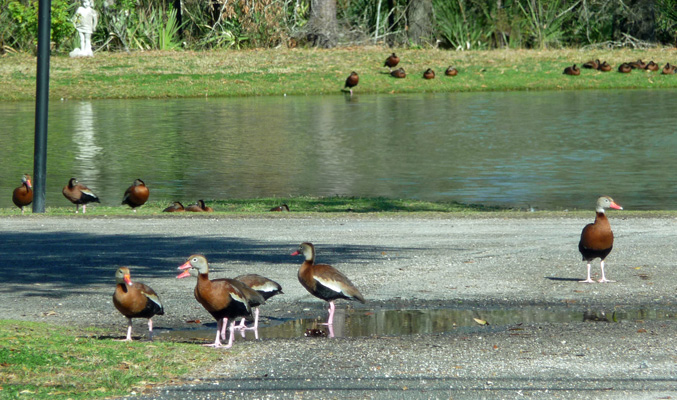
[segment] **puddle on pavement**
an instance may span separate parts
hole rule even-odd
[[[523,323],[561,323],[587,321],[603,323],[643,320],[664,320],[677,319],[677,313],[673,310],[645,309],[587,310],[574,310],[566,308],[523,307],[518,309],[475,310],[471,309],[417,309],[395,310],[349,310],[337,308],[333,328],[333,337],[395,336],[452,332],[472,332],[481,329],[500,330]],[[327,326],[319,325],[326,320],[326,310],[319,319],[286,319],[266,318],[263,309],[257,336],[262,339],[302,337],[323,332],[328,333]],[[181,341],[213,341],[217,322],[211,320],[198,325],[186,323],[186,329],[156,329],[157,337],[164,340]],[[249,329],[245,335],[245,340],[255,340],[255,333]],[[242,340],[240,332],[236,340]],[[481,325],[485,320],[487,325]]]

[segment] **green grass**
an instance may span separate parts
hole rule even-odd
[[[480,205],[467,205],[455,202],[431,202],[414,200],[390,199],[381,197],[371,198],[335,196],[337,197],[306,197],[212,200],[206,200],[206,204],[214,209],[215,213],[162,213],[163,209],[170,205],[170,202],[149,202],[138,209],[135,214],[128,206],[117,206],[113,207],[94,204],[87,205],[87,215],[98,216],[163,215],[169,217],[189,217],[225,215],[281,215],[319,213],[374,213],[421,212],[474,212],[503,210],[499,208]],[[55,216],[74,215],[74,206],[72,207],[48,207],[45,214]],[[291,213],[270,213],[270,209],[285,203],[290,207]],[[20,215],[17,207],[0,209],[0,216]],[[30,214],[30,206],[25,213]]]
[[[435,202],[405,199],[390,199],[382,197],[369,198],[336,196],[332,197],[302,197],[213,200],[206,200],[206,204],[214,208],[214,213],[196,213],[192,212],[174,213],[162,213],[163,209],[170,205],[169,201],[164,202],[160,201],[148,202],[134,213],[128,206],[103,206],[95,203],[88,206],[86,215],[74,214],[74,207],[47,207],[45,214],[36,214],[35,217],[46,216],[99,217],[150,217],[173,218],[212,218],[222,216],[264,217],[277,218],[319,216],[325,217],[356,215],[394,216],[401,215],[464,217],[499,217],[522,218],[545,217],[588,217],[592,211],[588,209],[582,210],[554,210],[530,212],[526,210],[453,202]],[[635,217],[660,217],[677,218],[677,211],[625,211],[614,213],[618,218]],[[0,217],[21,216],[17,207],[0,208]],[[290,212],[269,212],[270,209],[285,203],[290,207]],[[29,206],[24,217],[30,217],[32,213]]]
[[[93,59],[71,58],[64,56],[53,56],[50,61],[50,96],[55,99],[108,98],[145,98],[225,96],[339,94],[349,73],[354,70],[361,76],[354,93],[403,93],[477,91],[617,89],[648,88],[677,88],[677,75],[661,75],[657,72],[634,71],[630,74],[584,70],[579,77],[562,76],[563,68],[574,63],[580,65],[593,58],[605,59],[616,68],[620,63],[640,59],[653,60],[662,66],[667,62],[677,65],[677,53],[672,49],[662,48],[643,50],[581,50],[571,49],[549,50],[502,50],[461,52],[431,49],[395,49],[408,75],[406,79],[392,79],[382,65],[385,58],[393,49],[378,47],[361,47],[326,50],[309,49],[224,50],[201,52],[184,51],[116,53],[99,52]],[[0,100],[32,100],[35,95],[36,58],[28,54],[8,54],[0,58],[0,81],[4,89],[0,92]],[[455,78],[444,77],[443,72],[449,64],[457,67],[461,73]],[[437,78],[430,81],[422,79],[422,72],[429,67],[437,71]]]
[[[102,398],[128,394],[133,390],[140,391],[157,384],[169,384],[192,370],[223,358],[231,356],[232,352],[224,353],[192,344],[164,342],[119,342],[100,336],[101,332],[54,326],[42,323],[0,320],[0,399],[79,399]]]

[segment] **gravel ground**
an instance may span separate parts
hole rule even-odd
[[[674,316],[677,309],[673,247],[676,219],[624,218],[619,211],[609,216],[616,236],[615,248],[607,260],[607,277],[618,282],[611,284],[579,284],[586,271],[576,248],[581,229],[591,218],[444,218],[351,216],[322,219],[280,215],[263,218],[89,218],[11,217],[0,219],[4,268],[0,268],[2,317],[66,324],[99,325],[123,333],[125,322],[111,304],[116,267],[130,266],[132,278],[150,285],[160,294],[168,314],[154,319],[156,328],[186,328],[186,319],[212,320],[192,297],[193,279],[175,280],[176,268],[193,253],[205,254],[212,264],[212,277],[231,277],[245,272],[262,274],[281,283],[286,293],[262,308],[262,314],[276,319],[325,315],[322,302],[309,296],[295,278],[301,259],[288,256],[302,240],[315,243],[318,262],[332,264],[348,275],[368,300],[366,305],[338,302],[338,307],[365,313],[375,309],[466,307],[476,308],[565,307],[595,312],[626,308],[660,310]],[[236,342],[232,350],[214,350],[238,355],[191,376],[188,383],[133,396],[146,399],[285,398],[448,398],[553,398],[658,399],[677,398],[677,319],[624,321],[616,323],[586,321],[562,323],[530,321],[520,325],[479,327],[470,331],[391,337],[265,339]],[[135,334],[144,334],[144,322],[135,322]],[[597,262],[592,269],[599,276]]]

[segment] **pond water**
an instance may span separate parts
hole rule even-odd
[[[211,99],[51,101],[49,120],[47,206],[69,206],[60,191],[72,175],[90,187],[106,205],[119,205],[124,190],[136,178],[143,178],[151,189],[151,199],[163,201],[301,195],[326,196],[378,196],[553,209],[592,208],[598,194],[610,195],[627,209],[674,209],[677,192],[673,171],[677,168],[677,114],[672,103],[677,91],[669,90],[415,94],[411,95],[300,96]],[[20,183],[21,175],[32,170],[34,123],[34,102],[1,103],[0,166],[2,171],[0,207],[12,207],[10,191]]]
[[[593,323],[614,323],[623,321],[654,320],[674,320],[677,316],[674,310],[652,309],[614,309],[576,310],[564,307],[525,306],[513,309],[413,309],[391,310],[347,310],[337,307],[332,331],[335,337],[398,336],[417,334],[429,334],[454,332],[464,334],[478,331],[511,329],[519,333],[521,323],[565,323],[586,321]],[[287,338],[329,335],[328,327],[319,324],[326,321],[326,312],[318,319],[266,319],[264,307],[258,333],[259,338]],[[201,321],[200,324],[191,323],[184,329],[156,329],[157,337],[167,340],[182,341],[214,341],[216,322],[210,317],[208,321]],[[251,340],[256,338],[253,331],[246,331],[245,338]],[[236,340],[242,340],[239,332]]]

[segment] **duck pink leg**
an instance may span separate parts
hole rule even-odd
[[[258,330],[259,310],[257,306],[254,310],[254,326],[250,328],[246,328],[246,318],[242,319],[240,324],[237,329],[246,330],[244,329],[253,330]]]
[[[608,280],[605,278],[604,265],[604,261],[601,261],[601,265],[600,263],[602,276],[598,281],[598,282],[603,283],[611,283],[616,281]]]
[[[85,214],[86,212],[86,204],[83,204],[83,212],[81,213]]]
[[[222,346],[220,339],[221,333],[221,328],[223,324],[223,319],[217,321],[217,328],[215,342],[211,344],[206,344],[202,346],[210,347],[214,347],[217,348]]]
[[[125,339],[114,339],[114,341],[132,341],[131,332],[132,334],[132,319],[130,318],[128,318],[128,323],[127,334]]]
[[[579,282],[584,283],[594,283],[594,282],[591,278],[591,262],[588,261],[587,264],[587,279]]]
[[[333,320],[335,309],[335,305],[333,300],[329,302],[329,314],[328,318],[327,323],[322,323],[322,325],[333,325]]]
[[[152,319],[150,319],[148,320],[149,336],[149,341],[152,341],[153,339],[153,326]]]
[[[223,322],[220,329],[221,335],[221,339],[225,341],[226,339],[227,323],[228,319],[227,318],[223,318]]]
[[[132,341],[131,332],[132,334],[132,318],[128,318],[128,324],[127,335],[125,341]]]
[[[232,347],[234,339],[235,321],[234,317],[230,325],[230,335],[228,343],[224,346],[222,347],[227,348],[228,348]]]

